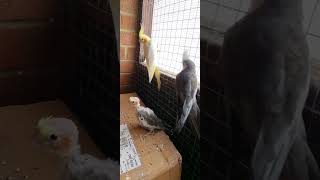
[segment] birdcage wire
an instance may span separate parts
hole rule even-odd
[[[202,0],[201,10],[210,9],[213,13],[202,13],[202,18],[206,19],[210,18],[211,22],[205,24],[201,23],[201,26],[209,26],[213,29],[219,31],[223,33],[232,25],[248,14],[249,9],[251,0]],[[307,0],[303,0],[304,22],[304,26],[306,35],[318,38],[320,38],[320,32],[316,33],[312,32],[311,29],[312,23],[316,20],[315,16],[319,5],[320,4],[320,0],[311,1]],[[225,26],[221,27],[218,26]]]
[[[182,57],[184,50],[188,50],[190,55],[190,59],[195,62],[198,81],[200,81],[200,0],[149,0],[148,3],[144,3],[143,7],[144,11],[142,17],[142,23],[146,30],[146,34],[150,36],[155,43],[158,50],[158,65],[162,72],[174,76],[182,70]],[[152,16],[152,18],[145,16]]]
[[[203,44],[208,47],[213,44],[221,47],[223,42],[224,34],[230,27],[242,18],[249,13],[250,3],[251,0],[201,0],[201,39],[204,43]],[[248,153],[250,149],[245,141],[230,140],[232,147],[238,151],[232,152],[233,160],[235,162],[227,162],[227,156],[221,155],[224,153],[216,153],[217,149],[222,152],[229,152],[230,150],[226,145],[227,140],[230,135],[235,129],[229,132],[223,128],[212,125],[213,132],[217,132],[218,137],[208,138],[207,141],[208,145],[201,147],[203,153],[205,150],[213,152],[206,154],[207,153],[200,154],[212,159],[213,163],[212,164],[203,162],[201,166],[207,167],[209,169],[214,169],[213,172],[220,174],[218,179],[237,179],[240,177],[230,178],[230,171],[224,171],[222,174],[221,171],[232,164],[232,177],[241,173],[244,177],[250,173],[250,157],[252,153]],[[304,22],[303,22],[305,34],[306,34],[309,45],[310,53],[310,58],[315,61],[319,62],[320,54],[314,52],[319,46],[320,31],[315,31],[314,25],[320,11],[320,0],[316,0],[312,1],[308,0],[303,0]],[[205,120],[213,122],[222,122],[218,117],[218,115],[214,115],[208,119],[204,118],[201,121]],[[241,139],[246,139],[242,132],[236,135]],[[311,38],[314,42],[318,38],[318,43],[309,42]],[[202,56],[209,59],[208,54],[202,55]],[[214,111],[219,112],[219,108],[215,107]],[[205,115],[206,112],[201,111],[201,116]],[[215,82],[211,81],[206,83],[214,84]],[[202,132],[202,137],[204,137],[206,133]],[[319,71],[320,68],[312,71]],[[204,92],[209,91],[204,88]],[[216,97],[221,96],[216,93]],[[211,95],[212,100],[218,98],[212,98],[213,95]],[[311,68],[315,69],[313,64]],[[218,37],[211,38],[216,35]],[[224,143],[217,143],[222,141]],[[221,170],[218,169],[222,166]],[[206,33],[206,36],[202,35]],[[214,42],[210,41],[214,39]],[[205,52],[202,48],[202,52]],[[203,98],[209,98],[208,96]],[[319,78],[319,73],[317,75]]]
[[[165,126],[169,129],[173,129],[176,124],[177,108],[175,82],[175,73],[167,68],[170,66],[160,66],[162,72],[161,77],[161,88],[158,92],[156,81],[148,82],[147,68],[140,62],[144,60],[142,46],[140,45],[138,56],[136,84],[137,93],[147,107],[151,108],[164,122]],[[187,122],[180,135],[171,135],[169,130],[167,133],[181,155],[183,159],[182,172],[182,179],[200,179],[200,143],[195,132],[191,130],[190,124]],[[170,4],[175,3],[184,2],[180,0],[171,1],[165,0],[157,1],[159,0],[143,0],[141,2],[139,12],[140,20],[145,30],[145,33],[153,39],[157,36],[153,32],[155,28],[159,31],[159,27],[154,26],[157,22],[154,21],[153,14],[155,14],[154,3],[166,2],[166,6],[170,6]],[[172,59],[172,62],[178,62],[182,69],[182,51],[178,59]],[[199,57],[198,70],[200,76],[200,59]],[[170,56],[177,52],[169,52]],[[200,21],[198,24],[198,29],[200,30]],[[166,37],[165,35],[161,36],[157,35],[161,38]],[[198,32],[198,38],[200,38],[200,31]],[[160,42],[159,46],[163,44],[160,38]],[[158,62],[161,63],[161,57]],[[200,47],[200,43],[196,45]],[[185,45],[181,45],[182,49]],[[199,13],[198,20],[200,17]],[[189,28],[192,30],[193,27]]]

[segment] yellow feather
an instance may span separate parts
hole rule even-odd
[[[158,89],[160,92],[161,84],[161,78],[160,80],[161,75],[160,71],[158,67],[156,67],[155,72],[155,76],[157,80]]]
[[[42,136],[46,136],[50,135],[52,131],[50,127],[48,127],[47,123],[46,125],[46,120],[53,118],[51,117],[53,116],[48,116],[50,117],[42,118],[40,119],[38,123],[38,128],[40,132],[40,133]]]

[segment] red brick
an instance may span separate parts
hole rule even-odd
[[[120,35],[120,39],[121,45],[136,45],[138,41],[138,38],[137,33],[133,32],[121,32]]]
[[[137,18],[136,16],[124,15],[122,14],[120,17],[120,27],[124,29],[132,30],[136,30],[137,26]]]
[[[121,85],[120,88],[120,92],[121,94],[126,93],[131,93],[135,92],[135,86],[133,85]]]
[[[120,73],[134,73],[135,71],[135,61],[120,61]]]
[[[138,1],[140,0],[120,0],[120,10],[126,12],[134,14],[137,14],[138,6]]]
[[[120,59],[126,59],[126,51],[125,53],[126,49],[125,47],[120,47]]]
[[[135,60],[133,61],[137,60],[137,55],[138,51],[137,53],[137,48],[127,48],[127,58],[126,56],[127,60]]]
[[[127,85],[134,84],[134,80],[135,74],[133,73],[120,73],[120,85]]]

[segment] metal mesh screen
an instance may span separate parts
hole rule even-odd
[[[250,6],[251,0],[202,0],[201,3],[201,26],[206,27],[212,30],[216,31],[216,35],[224,36],[222,35],[229,27],[242,18],[248,13]],[[307,38],[309,45],[311,60],[319,62],[320,58],[320,54],[318,50],[317,50],[320,44],[320,26],[319,22],[320,14],[320,0],[303,0],[304,29],[306,33]]]
[[[136,87],[137,93],[147,107],[153,109],[157,116],[161,118],[169,129],[174,128],[176,120],[176,114],[177,104],[176,100],[175,79],[172,75],[175,72],[161,74],[161,90],[157,91],[157,85],[154,79],[150,84],[148,81],[147,68],[140,63],[137,63],[137,89]],[[196,135],[191,129],[190,124],[187,123],[179,135],[170,136],[170,138],[182,156],[182,179],[192,179],[196,180],[200,179],[200,143]],[[154,0],[142,0],[140,6],[140,17],[145,29],[146,34],[150,36],[157,27],[152,26],[156,23],[153,15],[155,10],[154,5],[161,2],[170,7],[173,2],[179,3],[185,1],[170,1],[164,0],[160,1]],[[177,52],[180,54],[178,59],[171,59],[172,62],[178,62],[181,69],[182,63],[181,64],[183,49],[182,52]],[[137,58],[141,62],[142,60],[143,50],[140,45],[139,54],[141,54]],[[160,40],[159,48],[167,42]],[[170,56],[175,52],[169,51],[166,53]],[[168,38],[164,35],[157,35],[163,37]],[[159,59],[161,64],[162,59],[161,56]],[[199,68],[200,62],[200,58],[199,58],[198,67]],[[159,26],[159,30],[164,27]],[[198,40],[200,35],[198,30]],[[200,96],[198,96],[198,101],[200,101]],[[200,47],[200,43],[196,45]],[[200,52],[198,52],[198,56],[200,56]],[[155,37],[151,36],[152,40]],[[168,136],[171,133],[167,132]],[[200,72],[198,68],[198,74]]]
[[[202,140],[201,148],[202,152],[201,157],[204,160],[210,160],[205,162],[201,161],[201,165],[205,170],[200,174],[206,179],[252,179],[251,174],[250,161],[254,147],[247,141],[248,137],[244,131],[238,128],[239,126],[232,121],[228,122],[225,117],[219,114],[225,114],[221,108],[225,102],[223,91],[223,73],[222,62],[218,60],[221,44],[222,46],[225,31],[235,23],[245,16],[248,12],[251,0],[203,0],[201,3],[201,55],[203,79],[201,83],[203,100],[201,106],[201,123],[202,127],[201,136]],[[320,0],[303,0],[304,20],[304,27],[309,44],[310,50],[310,57],[314,60],[320,58],[320,54],[316,50],[320,44],[320,23],[316,22],[320,17]],[[318,148],[309,141],[313,151],[316,155],[320,154]],[[305,110],[304,117],[309,120],[315,116],[313,116]],[[308,137],[313,137],[312,130],[307,128]],[[310,122],[306,121],[306,127],[312,127],[312,119]],[[202,128],[204,127],[210,127],[210,131]]]
[[[195,62],[197,70],[197,76],[200,81],[200,0],[154,0],[151,5],[153,12],[151,13],[152,17],[152,25],[151,36],[153,41],[157,44],[159,61],[159,67],[165,72],[170,74],[175,75],[182,70],[182,55],[184,50],[188,50],[190,54],[190,58]]]
[[[119,112],[119,63],[117,55],[116,40],[111,12],[108,0],[88,1],[88,5],[79,5],[76,7],[70,5],[69,9],[73,11],[70,20],[70,30],[69,34],[71,39],[72,50],[72,58],[74,63],[73,68],[75,68],[75,82],[75,86],[72,95],[73,97],[72,108],[80,117],[81,122],[83,123],[97,144],[106,155],[119,159],[119,146],[110,145],[119,143],[117,130],[119,125],[118,116],[115,112]],[[100,14],[94,14],[97,10]]]

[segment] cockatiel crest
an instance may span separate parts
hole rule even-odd
[[[149,36],[148,36],[144,33],[144,29],[141,25],[141,28],[139,32],[139,40],[143,45],[144,56],[146,60],[146,65],[148,73],[149,81],[150,84],[154,76],[155,76],[157,81],[158,89],[159,91],[161,86],[160,76],[160,72],[159,68],[157,64],[158,59],[157,54],[157,50],[154,43]]]
[[[144,33],[144,29],[142,26],[139,32],[139,40],[143,43],[150,43],[151,39],[150,37],[145,34]]]

